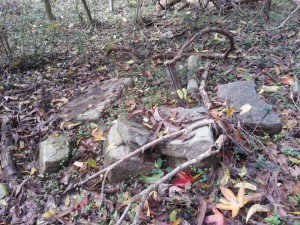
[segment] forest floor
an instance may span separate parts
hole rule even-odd
[[[282,132],[272,136],[246,135],[237,124],[231,124],[237,131],[236,138],[246,144],[242,147],[233,142],[227,143],[217,156],[220,162],[212,167],[198,168],[192,167],[186,181],[191,183],[186,190],[180,187],[170,189],[161,197],[158,192],[152,192],[141,215],[141,224],[198,224],[204,218],[208,224],[247,224],[266,224],[275,225],[283,224],[300,225],[300,118],[299,107],[300,43],[300,11],[296,12],[282,28],[276,29],[297,6],[292,2],[284,0],[273,0],[269,21],[265,21],[261,13],[262,2],[255,2],[241,5],[237,8],[227,9],[221,14],[219,10],[202,12],[194,8],[186,8],[178,12],[174,10],[168,11],[164,17],[156,17],[155,6],[146,0],[142,14],[144,18],[140,24],[135,23],[136,7],[134,2],[116,1],[114,13],[110,12],[106,2],[90,1],[93,16],[96,21],[92,26],[87,22],[80,1],[54,1],[53,10],[57,20],[54,24],[46,20],[42,4],[29,1],[5,1],[0,3],[1,23],[6,27],[14,56],[10,59],[1,54],[0,76],[0,116],[9,116],[12,125],[10,133],[13,141],[13,157],[18,173],[17,185],[10,188],[10,193],[0,197],[0,224],[115,224],[133,196],[143,190],[149,185],[138,178],[128,180],[116,185],[106,184],[103,200],[101,196],[101,181],[77,189],[70,193],[63,194],[69,183],[78,182],[103,168],[102,140],[93,140],[93,130],[96,126],[102,130],[104,139],[111,126],[120,114],[142,112],[151,114],[156,107],[165,105],[177,107],[163,64],[166,58],[149,59],[156,54],[166,52],[175,54],[182,45],[197,32],[208,27],[216,27],[230,31],[234,37],[235,49],[226,60],[201,58],[201,67],[209,64],[209,77],[205,88],[212,102],[211,112],[218,112],[221,121],[231,115],[231,110],[216,100],[216,91],[219,85],[240,80],[254,80],[258,89],[266,88],[260,97],[272,106],[280,116],[283,124]],[[135,85],[123,93],[122,97],[112,104],[97,123],[80,123],[75,126],[63,127],[61,117],[61,108],[87,86],[115,77],[131,77]],[[38,170],[38,144],[48,136],[67,131],[76,145],[76,149],[84,150],[84,154],[77,161],[87,165],[82,167],[72,163],[58,173],[42,175]],[[196,52],[223,52],[228,46],[227,39],[211,34],[195,42],[188,50]],[[187,60],[184,58],[175,65],[184,86],[187,81]],[[143,60],[126,51],[117,50],[108,55],[107,51],[116,45],[130,48],[148,56]],[[137,206],[135,202],[122,223],[129,224]],[[229,208],[217,211],[215,207],[224,196]],[[243,190],[248,196],[263,193],[261,197],[246,204]],[[156,161],[157,168],[167,174],[163,156]],[[0,173],[0,183],[6,183],[5,175]],[[198,106],[202,103],[190,101],[189,107]],[[241,187],[240,183],[246,184],[246,191]],[[100,200],[105,204],[99,205]]]

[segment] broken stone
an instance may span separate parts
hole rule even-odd
[[[85,93],[81,94],[73,99],[73,100],[66,105],[63,111],[64,116],[68,119],[72,119],[90,121],[94,121],[98,120],[105,109],[122,94],[124,87],[129,86],[133,83],[131,78],[121,78],[119,79],[115,78],[108,80],[104,81],[97,85],[88,89]]]
[[[45,140],[39,144],[39,161],[40,173],[51,173],[59,171],[63,164],[67,164],[71,150],[68,136],[64,134],[60,135],[56,137],[54,136],[50,136]]]
[[[170,156],[178,158],[190,160],[209,150],[209,149],[214,142],[212,130],[209,126],[205,126],[196,129],[192,131],[185,137],[179,137],[162,144],[158,148],[161,153]],[[161,107],[158,111],[162,118],[172,118],[175,114],[177,118],[173,118],[171,121],[179,123],[185,123],[186,126],[201,123],[201,120],[208,118],[208,116],[204,108],[194,108],[190,109],[182,108],[178,108],[174,109],[165,107]]]
[[[133,149],[136,149],[146,144],[150,138],[152,134],[152,132],[147,129],[142,125],[132,120],[128,119],[127,119],[126,115],[123,115],[119,116],[117,124],[118,124],[117,129],[118,134],[119,134],[126,145]]]
[[[280,133],[282,129],[282,125],[281,121],[279,117],[273,109],[272,111],[272,106],[268,104],[261,100],[255,89],[255,85],[254,81],[239,81],[220,86],[217,93],[218,97],[225,100],[225,99],[229,100],[231,107],[236,107],[234,108],[239,109],[246,104],[250,104],[251,108],[249,111],[241,115],[239,114],[235,117],[242,122],[245,126],[247,128],[252,131],[255,130],[257,134],[261,134],[261,131],[265,132],[271,135],[275,134]]]
[[[104,166],[107,167],[117,161],[123,158],[135,150],[136,150],[135,146],[140,147],[144,145],[149,140],[146,138],[150,138],[149,131],[145,128],[134,121],[130,121],[122,116],[118,119],[117,123],[112,126],[103,145],[104,153]],[[134,156],[126,160],[119,165],[113,169],[108,173],[108,180],[112,183],[118,183],[148,172],[152,169],[154,169],[154,163],[150,162],[145,162],[142,158],[138,156]]]

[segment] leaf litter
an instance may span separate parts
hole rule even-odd
[[[63,189],[72,180],[78,180],[91,174],[102,166],[101,155],[97,150],[105,138],[106,130],[72,121],[63,121],[59,110],[78,93],[83,91],[91,85],[110,78],[110,76],[135,76],[138,90],[128,90],[129,97],[123,96],[111,109],[111,113],[106,113],[103,124],[108,127],[111,122],[110,118],[117,117],[122,104],[127,105],[127,113],[133,113],[134,109],[147,116],[147,110],[154,110],[155,120],[159,123],[160,117],[154,106],[158,104],[172,105],[172,98],[163,95],[151,96],[151,93],[168,93],[164,78],[159,79],[160,67],[165,59],[153,59],[150,65],[143,67],[139,60],[125,54],[111,55],[104,59],[98,56],[106,52],[98,49],[84,59],[74,58],[63,63],[52,61],[47,66],[14,73],[5,71],[1,78],[5,81],[9,80],[9,86],[0,80],[1,115],[9,115],[14,125],[11,133],[14,144],[14,158],[20,171],[19,175],[25,182],[16,187],[14,192],[0,200],[0,214],[7,217],[11,224],[34,224],[36,219],[44,216],[49,223],[57,221],[71,224],[75,222],[74,218],[80,218],[80,222],[85,223],[89,221],[108,223],[117,221],[129,198],[142,190],[145,184],[131,180],[118,185],[106,184],[102,207],[97,208],[101,198],[101,178],[72,193],[63,202],[59,199]],[[232,12],[225,21],[223,16],[210,18],[210,24],[226,27],[236,33],[237,50],[232,57],[233,61],[210,61],[213,75],[208,82],[208,94],[214,97],[214,88],[219,84],[235,80],[254,79],[261,83],[262,91],[261,96],[270,103],[276,105],[285,126],[282,133],[270,140],[262,139],[252,134],[248,134],[240,127],[236,127],[225,119],[222,113],[213,113],[217,123],[225,127],[233,141],[217,156],[220,161],[217,169],[207,168],[201,176],[195,177],[198,173],[196,167],[186,173],[179,172],[177,180],[162,184],[161,191],[149,197],[142,215],[144,225],[157,221],[161,224],[193,224],[193,218],[197,217],[199,202],[194,196],[202,196],[207,200],[206,223],[215,224],[236,224],[253,219],[262,223],[267,216],[279,216],[289,223],[300,221],[294,218],[299,215],[299,177],[300,173],[299,160],[300,117],[299,108],[293,107],[300,99],[298,70],[299,58],[291,49],[299,49],[299,35],[293,35],[295,29],[290,26],[278,32],[263,28],[270,26],[258,19],[258,10],[245,7],[249,21],[242,23],[239,16]],[[51,134],[57,134],[66,129],[74,137],[79,152],[72,164],[62,172],[48,177],[41,177],[36,170],[36,159],[38,143]],[[113,34],[131,37],[121,41],[126,45],[134,44],[137,48],[157,51],[175,51],[195,30],[204,24],[200,21],[198,25],[186,16],[170,18],[171,24],[163,28],[156,28],[163,32],[171,28],[178,29],[183,28],[188,31],[169,41],[161,41],[157,35],[151,28],[143,34],[134,31],[130,26],[108,30]],[[207,49],[210,44],[204,41],[217,41],[222,46],[222,38],[215,36],[214,40],[204,38],[202,42],[195,44],[194,49]],[[228,108],[224,112],[228,118],[237,110]],[[159,179],[150,173],[148,183],[155,182]],[[164,126],[177,130],[171,123],[164,121]],[[225,71],[232,71],[226,76],[217,76]],[[214,200],[223,194],[224,198],[218,203]],[[274,13],[278,13],[283,9],[275,6]],[[111,43],[108,39],[103,34],[104,42]],[[225,187],[215,184],[218,179]],[[251,107],[246,107],[241,111],[248,112]],[[186,98],[186,92],[181,92],[182,98]],[[154,86],[160,87],[156,90],[150,90]],[[278,22],[274,16],[271,22]],[[271,213],[277,208],[277,215]],[[285,6],[284,10],[288,10],[291,6]],[[234,188],[239,188],[236,196]],[[146,124],[155,127],[155,123]],[[121,24],[129,23],[122,20]],[[231,210],[231,216],[226,213]],[[146,75],[146,82],[142,75]]]

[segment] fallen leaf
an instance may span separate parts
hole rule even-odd
[[[43,215],[42,213],[42,217],[46,218],[50,218],[54,216],[55,215],[55,211],[51,209],[47,210]]]
[[[282,79],[282,83],[284,84],[293,85],[295,81],[294,82],[293,74],[287,74],[289,75],[285,75]]]
[[[179,171],[177,175],[179,176],[179,178],[173,182],[171,184],[175,186],[180,186],[185,188],[186,190],[188,187],[194,180],[193,176],[191,175],[191,171],[189,171],[185,173],[181,171]]]
[[[212,208],[212,209],[214,213],[214,214],[207,217],[206,216],[205,223],[219,225],[226,225],[226,220],[224,216],[215,208]]]
[[[264,84],[259,92],[259,94],[261,94],[265,92],[276,92],[281,88],[278,86],[266,86]]]
[[[236,108],[235,107],[231,107],[225,110],[226,117],[231,117],[233,114]]]
[[[129,64],[133,64],[135,62],[132,60],[130,60],[125,63]]]
[[[75,166],[83,170],[85,170],[87,168],[86,163],[87,162],[82,162],[76,161],[72,164]]]
[[[246,189],[247,189],[255,191],[257,190],[257,187],[254,185],[250,183],[246,182],[240,182],[242,183],[238,183],[233,186],[238,188],[242,187],[244,184],[245,188]]]
[[[106,139],[103,135],[102,130],[99,128],[97,128],[93,130],[92,133],[93,138],[94,136],[94,141],[102,141]]]
[[[71,201],[70,200],[70,196],[68,194],[65,200],[65,206],[69,206]]]
[[[240,115],[244,114],[250,111],[252,107],[251,106],[251,105],[247,103],[247,104],[244,105],[240,108],[241,112],[240,110]]]
[[[88,159],[87,163],[88,167],[96,167],[97,163],[95,159]]]
[[[31,175],[32,175],[36,172],[36,168],[35,167],[31,167],[30,174]]]
[[[152,184],[158,182],[163,175],[163,173],[158,173],[160,174],[156,174],[152,176],[146,176],[144,175],[140,177],[140,180],[144,181],[145,183]]]
[[[289,157],[289,159],[292,163],[296,164],[300,164],[300,159],[293,157]]]
[[[268,212],[271,210],[266,206],[265,206],[258,204],[254,204],[256,205],[251,206],[247,214],[246,220],[246,224],[247,223],[249,219],[254,213],[259,212]]]
[[[232,211],[232,216],[233,218],[236,217],[239,211],[248,201],[249,200],[245,199],[245,186],[243,185],[239,190],[237,196],[235,196],[233,192],[229,189],[221,186],[220,189],[225,198],[226,199],[222,198],[220,200],[221,203],[217,204],[216,207],[220,209],[228,210]]]
[[[237,174],[241,177],[245,177],[243,176],[247,175],[247,169],[244,164],[243,166],[239,174]]]

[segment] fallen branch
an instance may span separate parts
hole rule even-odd
[[[208,74],[208,69],[207,67],[202,75],[202,79],[200,83],[199,90],[200,94],[202,98],[203,104],[206,109],[209,110],[212,104],[211,103],[209,99],[209,97],[206,91],[205,90],[206,82]]]
[[[182,58],[183,54],[185,49],[190,46],[192,42],[201,37],[205,34],[214,32],[222,34],[228,38],[229,40],[229,47],[224,54],[221,55],[222,60],[223,59],[227,58],[229,54],[234,48],[234,41],[233,37],[229,32],[219,28],[206,28],[197,33],[183,45],[182,46],[175,57],[171,60],[167,60],[164,64],[166,65],[175,63],[176,62]],[[219,56],[220,56],[219,52],[218,54],[214,53]],[[212,52],[211,57],[213,54]]]
[[[13,154],[12,147],[13,147],[11,131],[11,122],[9,117],[7,116],[2,116],[1,135],[1,144],[0,148],[1,154],[1,172],[10,188],[14,189],[17,185],[17,171],[14,160],[13,159]]]
[[[234,48],[234,41],[233,36],[230,34],[231,33],[220,28],[206,28],[197,33],[182,46],[178,52],[179,53],[174,53],[170,52],[166,53],[156,54],[152,56],[146,53],[140,52],[132,48],[123,46],[117,45],[110,46],[105,55],[106,57],[114,51],[123,51],[128,52],[135,56],[139,59],[143,60],[149,58],[153,60],[159,58],[165,57],[166,58],[174,58],[165,62],[165,65],[173,63],[177,61],[183,57],[187,57],[192,55],[196,55],[198,57],[204,57],[214,59],[223,59],[227,58],[229,54]],[[222,53],[204,52],[206,53],[184,52],[184,51],[189,45],[197,39],[203,36],[205,34],[210,33],[213,32],[219,33],[224,35],[228,38],[230,43],[228,48],[225,53],[221,54]]]
[[[215,141],[214,145],[211,146],[207,152],[201,154],[197,157],[184,163],[177,167],[159,180],[159,181],[155,183],[150,185],[149,187],[138,194],[134,196],[133,196],[120,218],[116,224],[119,225],[121,224],[125,216],[128,212],[133,202],[135,202],[140,199],[142,199],[141,200],[137,209],[136,214],[134,220],[132,224],[135,225],[139,224],[139,217],[142,211],[144,204],[150,193],[152,191],[158,187],[161,184],[167,181],[175,175],[180,171],[200,162],[204,159],[209,157],[210,156],[219,152],[225,140],[225,136],[224,135],[220,135],[218,139]]]
[[[298,6],[284,21],[277,27],[273,29],[278,29],[284,27],[285,24],[293,15],[294,14],[300,9],[300,5],[298,5]]]
[[[192,125],[191,125],[184,129],[175,132],[164,136],[157,139],[143,146],[132,152],[123,158],[114,163],[107,167],[90,176],[84,180],[80,182],[74,184],[70,184],[64,192],[63,194],[67,193],[68,191],[83,185],[87,182],[91,180],[104,173],[107,173],[117,166],[119,165],[126,160],[160,143],[167,140],[173,139],[179,136],[196,129],[213,123],[214,121],[211,119],[205,119],[200,122]]]

